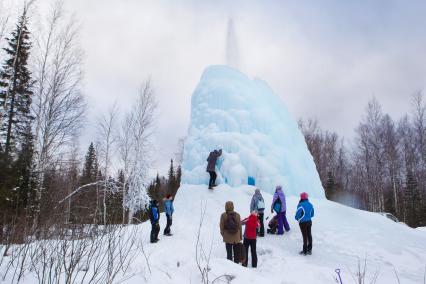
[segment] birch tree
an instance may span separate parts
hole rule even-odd
[[[118,109],[117,104],[114,104],[109,110],[107,115],[103,115],[98,124],[99,138],[99,151],[102,161],[102,166],[104,177],[102,203],[103,201],[103,225],[107,224],[107,206],[106,199],[107,193],[109,189],[109,175],[112,156],[112,151],[115,146],[117,141],[116,130],[116,121],[118,114]]]
[[[79,33],[77,23],[74,17],[68,15],[64,10],[62,1],[56,1],[51,6],[48,15],[40,28],[39,36],[36,40],[36,47],[37,53],[34,59],[34,74],[37,82],[34,89],[35,96],[33,111],[35,115],[35,146],[37,154],[34,161],[38,177],[37,195],[40,200],[46,168],[50,161],[62,151],[71,144],[72,137],[76,136],[81,128],[86,110],[86,102],[81,90],[83,76],[82,67],[83,63],[82,59],[83,54],[79,44]]]
[[[142,86],[139,92],[139,95],[135,102],[131,111],[127,116],[126,121],[130,126],[131,140],[130,147],[129,164],[127,180],[127,192],[124,201],[126,207],[129,211],[129,217],[128,222],[131,223],[133,215],[136,211],[146,208],[149,201],[149,197],[147,191],[147,184],[148,172],[150,165],[150,153],[152,148],[151,139],[153,132],[154,116],[157,105],[154,96],[150,80],[147,80]]]

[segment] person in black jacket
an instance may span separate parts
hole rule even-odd
[[[215,182],[216,182],[217,175],[215,171],[215,168],[218,157],[220,157],[222,154],[222,149],[218,150],[211,151],[207,159],[208,164],[207,165],[206,171],[208,172],[210,176],[209,185],[209,189],[214,189],[212,188],[216,186]]]
[[[150,203],[149,212],[150,220],[152,227],[151,231],[150,240],[151,243],[155,243],[159,241],[158,236],[160,229],[159,221],[160,219],[160,213],[158,205],[158,201],[154,199]]]

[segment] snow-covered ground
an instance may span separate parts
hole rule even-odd
[[[160,241],[155,244],[149,244],[150,223],[146,222],[137,226],[131,226],[121,232],[124,243],[137,228],[136,242],[143,245],[126,252],[135,256],[125,275],[119,273],[113,283],[137,284],[142,283],[202,283],[201,276],[196,260],[197,234],[199,227],[201,213],[205,208],[200,237],[200,243],[206,255],[210,255],[209,262],[209,284],[218,277],[225,275],[232,279],[229,283],[272,283],[335,283],[336,269],[340,269],[343,283],[357,283],[352,276],[358,272],[358,262],[363,267],[366,259],[366,283],[371,283],[377,274],[377,283],[398,283],[395,270],[401,283],[424,283],[426,259],[426,234],[424,230],[410,228],[404,224],[396,223],[381,215],[354,209],[322,199],[310,199],[315,207],[316,213],[313,223],[313,256],[302,256],[298,254],[302,245],[301,233],[293,217],[298,200],[294,197],[287,197],[288,218],[292,229],[282,236],[270,235],[258,239],[258,265],[256,269],[249,267],[245,268],[226,259],[225,247],[219,232],[219,220],[226,201],[233,200],[236,210],[244,219],[249,213],[250,200],[255,188],[250,186],[231,187],[227,185],[220,185],[214,190],[208,190],[206,185],[185,185],[180,188],[175,201],[175,211],[172,228],[173,236],[167,237],[160,234]],[[87,282],[93,272],[93,263],[87,264],[77,265],[76,283],[79,283],[88,268],[88,275],[83,284]],[[35,272],[27,271],[20,283],[38,283]],[[8,274],[0,283],[14,283],[12,274]],[[262,192],[266,202],[270,204],[272,197],[269,193]],[[0,275],[3,276],[7,262],[0,265]],[[159,222],[163,230],[166,222],[164,214]],[[206,259],[201,259],[201,267],[206,268]],[[10,250],[17,252],[21,247],[15,246]],[[107,248],[108,239],[101,240]],[[59,282],[65,283],[64,273]],[[47,247],[53,247],[53,239]],[[227,283],[218,280],[213,283]],[[103,259],[102,252],[97,258]],[[270,216],[270,212],[266,212],[266,217]]]
[[[313,256],[302,256],[298,254],[302,246],[301,233],[293,217],[298,200],[294,197],[288,197],[288,214],[291,230],[282,236],[270,235],[258,239],[258,255],[259,261],[257,270],[250,267],[246,268],[226,260],[225,247],[219,232],[219,219],[224,210],[224,205],[227,200],[233,200],[237,212],[244,218],[249,214],[249,202],[255,188],[248,186],[232,188],[224,184],[212,191],[201,185],[194,186],[186,185],[180,189],[175,202],[175,212],[172,230],[174,235],[170,237],[160,236],[161,240],[155,244],[147,244],[145,248],[149,257],[150,266],[152,273],[147,272],[145,259],[141,254],[131,267],[136,275],[125,283],[201,283],[201,277],[195,262],[197,233],[202,208],[206,208],[201,234],[201,240],[204,248],[208,253],[211,247],[210,268],[210,281],[221,275],[231,275],[233,279],[230,283],[262,283],[266,280],[276,283],[335,283],[335,269],[341,269],[343,283],[356,283],[351,275],[357,273],[358,258],[362,265],[367,259],[366,278],[368,284],[378,274],[377,283],[398,283],[395,274],[396,270],[401,283],[423,283],[426,261],[426,233],[394,222],[378,214],[357,210],[322,199],[311,199],[317,212],[313,222]],[[150,223],[140,225],[143,233],[140,237],[149,240]],[[263,193],[266,202],[270,204],[272,197],[269,193]],[[165,219],[163,215],[160,226],[165,227]]]

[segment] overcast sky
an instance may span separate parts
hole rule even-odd
[[[320,1],[316,0],[308,1],[207,1],[86,0],[65,0],[67,7],[75,13],[81,22],[82,44],[86,54],[86,65],[85,92],[89,100],[89,124],[82,139],[83,149],[93,133],[93,123],[99,115],[117,100],[123,112],[128,109],[142,81],[150,76],[158,102],[156,141],[157,151],[155,164],[160,173],[165,174],[168,162],[176,150],[178,138],[186,135],[189,123],[191,95],[205,67],[212,64],[224,64],[226,56],[225,50],[228,18],[232,17],[238,44],[241,71],[252,77],[258,77],[266,81],[284,101],[296,119],[300,117],[316,117],[324,128],[336,131],[346,137],[351,137],[369,99],[374,96],[382,103],[384,110],[397,119],[410,108],[409,98],[414,92],[424,89],[426,84],[426,1],[394,1],[388,0],[366,1]]]

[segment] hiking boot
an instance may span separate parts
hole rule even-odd
[[[306,257],[307,253],[302,250],[302,251],[299,252],[300,255],[305,255]]]
[[[158,239],[154,240],[151,240],[151,243],[157,243],[158,241]]]
[[[308,251],[307,253],[308,255],[312,255],[312,251]]]
[[[209,186],[208,189],[210,189],[210,190],[214,188],[211,186]]]
[[[213,184],[212,187],[217,187],[218,185],[217,184]]]

